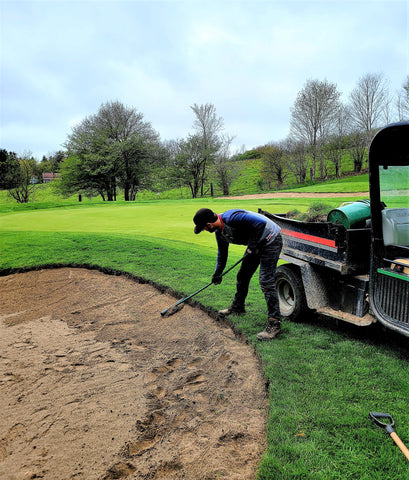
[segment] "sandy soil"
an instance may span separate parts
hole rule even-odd
[[[150,286],[140,284],[131,279],[83,269],[65,268],[15,274],[0,278],[0,478],[6,480],[44,479],[48,480],[83,479],[89,480],[132,479],[253,479],[265,447],[265,423],[267,408],[265,381],[253,349],[237,339],[228,326],[189,306],[169,318],[162,318],[159,313],[177,300]]]

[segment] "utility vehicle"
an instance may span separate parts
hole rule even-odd
[[[409,122],[389,124],[378,132],[371,143],[369,151],[369,201],[354,202],[329,212],[327,222],[303,222],[289,218],[284,214],[272,214],[261,209],[259,211],[280,225],[283,239],[281,259],[286,262],[278,267],[276,281],[282,317],[289,319],[298,319],[311,310],[327,317],[343,320],[358,325],[367,326],[377,321],[389,328],[409,337]],[[368,211],[365,215],[365,203]]]

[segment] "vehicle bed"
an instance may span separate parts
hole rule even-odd
[[[367,273],[369,269],[371,237],[371,228],[347,229],[343,226],[329,222],[305,222],[293,219],[287,218],[285,214],[275,214],[259,209],[258,211],[272,220],[280,226],[283,240],[282,255],[286,255],[318,265],[327,267],[337,271],[343,275]]]

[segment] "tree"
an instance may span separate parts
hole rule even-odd
[[[8,190],[17,187],[20,179],[20,165],[17,156],[14,152],[8,152],[4,149],[0,149],[0,189]]]
[[[302,141],[298,141],[290,136],[285,140],[285,148],[288,165],[289,170],[293,173],[296,179],[296,182],[300,184],[306,181],[308,165],[307,152],[306,146]]]
[[[147,143],[142,138],[133,137],[116,145],[118,149],[117,153],[119,162],[121,166],[119,170],[118,179],[118,186],[124,190],[124,198],[126,201],[135,200],[136,195],[144,179],[149,178],[149,170],[147,167],[149,163],[150,155],[150,149]]]
[[[286,170],[286,160],[284,148],[279,144],[275,143],[271,143],[261,149],[262,157],[261,155],[262,165],[261,174],[267,185],[268,189],[272,189],[272,183],[275,181],[278,188],[282,186],[288,173]]]
[[[49,172],[55,173],[56,172],[60,172],[62,162],[63,162],[66,157],[66,153],[62,151],[58,151],[43,157],[39,165],[40,173]]]
[[[365,133],[367,146],[369,146],[373,136],[373,131],[380,126],[386,110],[389,97],[387,86],[382,74],[367,74],[360,78],[357,85],[352,91],[349,97],[349,114],[351,122],[351,128],[356,131],[361,131]]]
[[[222,136],[220,132],[223,130],[223,119],[217,116],[215,107],[211,104],[200,105],[194,104],[191,108],[195,115],[193,126],[195,131],[188,135],[186,139],[182,139],[169,143],[166,147],[168,159],[168,167],[167,171],[169,180],[174,186],[180,187],[186,184],[189,188],[193,199],[205,195],[205,183],[208,179],[209,167],[217,162],[216,172],[219,167],[219,173],[222,173],[226,158],[226,141],[229,145],[231,138]]]
[[[335,136],[333,139],[324,146],[324,154],[327,159],[334,164],[335,174],[335,178],[340,178],[341,174],[342,153],[342,149],[339,147],[342,142],[342,137]]]
[[[230,147],[234,137],[227,136],[223,138],[222,146],[219,150],[215,156],[214,163],[214,169],[216,177],[216,182],[223,192],[225,196],[229,195],[231,183],[237,172],[237,169],[233,166],[230,155]]]
[[[317,159],[323,158],[319,151],[324,142],[333,131],[334,121],[338,113],[340,106],[340,95],[335,84],[330,83],[326,80],[322,81],[316,80],[308,80],[303,88],[298,94],[295,103],[291,110],[291,133],[297,140],[305,143],[310,148],[312,161],[311,175],[311,179],[315,179]],[[320,166],[320,173],[323,177],[323,165],[321,161]]]
[[[133,200],[143,180],[149,177],[151,167],[155,157],[155,152],[159,144],[159,136],[153,129],[150,123],[143,120],[143,114],[125,106],[119,101],[103,103],[97,114],[86,118],[74,128],[66,143],[67,148],[70,154],[78,157],[79,162],[69,161],[69,168],[62,168],[63,175],[72,175],[72,183],[68,177],[61,183],[67,194],[75,185],[82,184],[82,190],[97,190],[103,198],[109,201],[115,200],[117,187],[123,188],[125,200]],[[73,167],[81,170],[77,175],[73,175]]]
[[[367,136],[365,132],[356,132],[349,135],[349,143],[348,150],[353,160],[354,164],[354,172],[357,173],[361,172],[367,153]]]
[[[159,145],[159,134],[152,127],[150,123],[143,120],[143,114],[133,109],[128,108],[119,102],[110,102],[102,106],[99,113],[101,124],[108,132],[109,138],[114,140],[116,144],[116,153],[119,164],[119,175],[118,177],[119,185],[124,191],[124,197],[126,201],[135,199],[135,196],[140,186],[149,176],[152,166],[155,162],[155,158]]]
[[[82,156],[84,155],[71,155],[64,160],[61,169],[61,178],[58,185],[59,190],[65,195],[69,196],[77,193],[81,193],[91,197],[99,194],[105,202],[107,194],[110,191],[112,201],[115,197],[115,193],[112,193],[112,186],[110,183],[112,176],[110,170],[105,167],[98,158],[94,161],[92,155]]]
[[[194,104],[190,107],[196,116],[193,125],[197,133],[190,137],[190,144],[193,140],[195,152],[195,156],[199,155],[201,158],[196,158],[195,162],[200,168],[196,175],[200,191],[202,197],[204,194],[204,184],[207,178],[207,167],[214,161],[215,156],[222,146],[223,142],[219,134],[224,128],[224,123],[222,118],[217,116],[215,105],[209,104],[201,105]]]
[[[175,187],[181,189],[181,198],[183,198],[183,186],[187,185],[185,177],[186,172],[184,163],[184,159],[181,158],[181,146],[184,141],[179,139],[174,140],[168,140],[163,142],[161,151],[162,153],[162,159],[155,169],[155,182],[154,186],[160,191]]]
[[[176,157],[176,165],[179,178],[183,179],[183,183],[189,186],[191,192],[192,198],[197,198],[199,194],[199,191],[202,191],[201,195],[203,196],[203,176],[206,169],[204,165],[208,158],[203,153],[203,146],[202,137],[198,135],[189,135],[187,140],[180,140],[179,145],[179,152]]]
[[[62,180],[60,187],[63,193],[67,195],[80,192],[84,193],[90,189],[95,189],[102,196],[103,200],[112,201],[116,199],[117,179],[119,172],[119,162],[115,150],[115,143],[110,141],[105,131],[99,130],[96,122],[91,118],[85,120],[79,127],[75,127],[75,145],[73,135],[70,139],[70,143],[67,146],[71,154],[69,158],[68,169],[65,161],[61,167]]]
[[[324,147],[327,159],[334,164],[335,174],[335,178],[340,178],[342,169],[342,160],[344,144],[344,138],[348,128],[348,117],[347,108],[340,106],[337,117],[335,119],[335,124],[334,135],[330,138],[328,143]]]
[[[409,77],[408,75],[402,87],[402,89],[398,92],[397,105],[398,117],[399,121],[409,120]]]
[[[37,171],[37,164],[31,153],[32,152],[26,152],[19,158],[15,157],[18,163],[14,163],[14,157],[12,161],[17,168],[16,172],[12,174],[12,180],[8,187],[9,195],[19,203],[27,203],[32,195],[38,187],[36,175]]]

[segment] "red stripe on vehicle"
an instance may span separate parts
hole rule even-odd
[[[328,246],[336,248],[336,245],[334,240],[332,240],[320,237],[304,234],[299,232],[291,231],[282,228],[281,233],[282,233],[289,236],[319,244]]]

